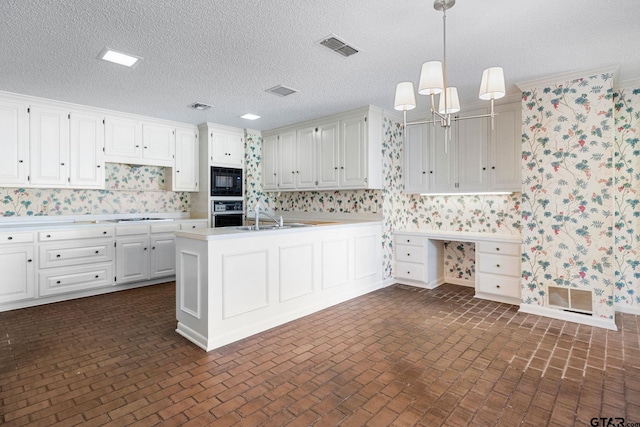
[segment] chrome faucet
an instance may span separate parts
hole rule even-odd
[[[259,202],[257,202],[254,211],[255,215],[254,219],[255,223],[255,229],[259,231],[259,224],[260,214],[264,215],[271,219],[275,222],[278,227],[283,227],[283,218],[280,214],[279,218],[276,218],[265,211],[260,212],[260,206]]]

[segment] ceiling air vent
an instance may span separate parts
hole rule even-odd
[[[345,57],[348,57],[355,54],[360,51],[356,48],[349,45],[345,42],[332,35],[331,35],[318,42],[322,45],[337,53],[338,53]]]
[[[195,102],[191,104],[188,107],[198,110],[206,110],[212,107],[211,106],[203,103]]]
[[[297,90],[287,87],[280,85],[279,85],[266,90],[265,91],[281,97],[287,96],[292,94],[298,92]]]

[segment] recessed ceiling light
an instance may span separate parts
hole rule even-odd
[[[240,117],[244,119],[251,120],[255,120],[260,118],[260,116],[248,113],[241,116]]]
[[[116,51],[105,47],[96,58],[115,63],[121,65],[129,67],[134,67],[142,58],[140,57]]]

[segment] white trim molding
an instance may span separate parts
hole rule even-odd
[[[617,73],[619,66],[618,64],[611,64],[595,68],[568,72],[544,77],[518,83],[515,84],[522,92],[527,91],[533,88],[544,87],[560,83],[568,82],[580,78],[607,73],[612,73],[614,76],[613,87],[617,87],[615,77]]]

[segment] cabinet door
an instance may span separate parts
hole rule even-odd
[[[262,173],[263,191],[277,190],[279,177],[278,174],[278,136],[276,135],[263,138],[262,151]]]
[[[521,152],[522,146],[522,135],[521,104],[518,103],[495,106],[495,110],[498,114],[495,118],[494,128],[491,134],[490,155],[490,186],[492,190],[513,191],[522,192],[521,173],[522,156]]]
[[[147,163],[157,165],[173,166],[174,153],[175,147],[175,131],[173,127],[155,124],[144,123],[142,128],[143,142],[142,159],[149,161]]]
[[[212,129],[210,133],[211,143],[212,160],[214,164],[235,167],[242,167],[244,154],[244,139],[241,132],[234,132],[226,130]]]
[[[278,147],[279,157],[279,189],[295,189],[295,174],[296,146],[295,142],[296,136],[296,131],[291,131],[279,135]]]
[[[341,120],[341,163],[340,167],[341,183],[341,187],[346,188],[362,188],[366,187],[366,164],[367,152],[366,145],[367,141],[366,128],[366,116],[355,116]]]
[[[335,121],[317,126],[316,134],[317,156],[318,160],[316,178],[317,176],[317,188],[338,188],[340,184],[340,175],[339,171],[340,163],[340,121]]]
[[[458,191],[486,191],[488,188],[488,172],[487,168],[488,160],[487,156],[488,148],[488,120],[485,118],[478,118],[474,119],[461,120],[457,122],[456,131],[458,167]],[[470,116],[487,114],[487,109],[479,109],[465,112],[465,116]]]
[[[315,152],[315,128],[313,127],[298,130],[296,138],[297,142],[296,151],[296,175],[295,179],[296,183],[296,188],[301,189],[315,189],[315,165],[316,161]]]
[[[118,285],[126,283],[147,280],[149,269],[148,240],[147,236],[134,236],[130,237],[124,237],[116,239],[116,284]]]
[[[455,141],[453,137],[449,140],[450,133],[437,124],[428,128],[428,132],[429,162],[430,166],[429,175],[429,185],[430,193],[447,193],[456,191],[455,184],[456,184],[455,177]]]
[[[139,164],[142,154],[142,124],[138,121],[123,118],[113,117],[105,117],[105,161]]]
[[[69,178],[69,183],[72,188],[105,188],[104,171],[104,126],[102,117],[94,115],[75,112],[72,112],[70,116],[70,156],[69,165],[70,169]]]
[[[175,235],[163,235],[161,236],[150,236],[150,263],[149,278],[151,279],[175,275]]]
[[[198,191],[198,186],[199,166],[198,162],[199,156],[199,146],[197,133],[192,129],[176,129],[176,143],[175,166],[173,169],[172,191]]]
[[[6,186],[27,185],[27,181],[29,160],[28,119],[27,111],[28,105],[23,103],[10,101],[0,100],[0,186]]]
[[[404,141],[404,192],[407,194],[418,194],[427,192],[429,189],[429,178],[428,151],[428,143],[427,132],[432,125],[425,124],[408,126],[405,128]]]
[[[68,111],[60,109],[41,106],[30,106],[30,184],[34,186],[55,187],[63,187],[68,185],[69,141],[69,124]]]
[[[26,246],[12,247],[0,247],[0,270],[3,274],[3,278],[0,282],[0,303],[16,301],[32,298],[35,296],[34,276],[35,268],[33,260],[33,255],[34,251],[33,246]]]

